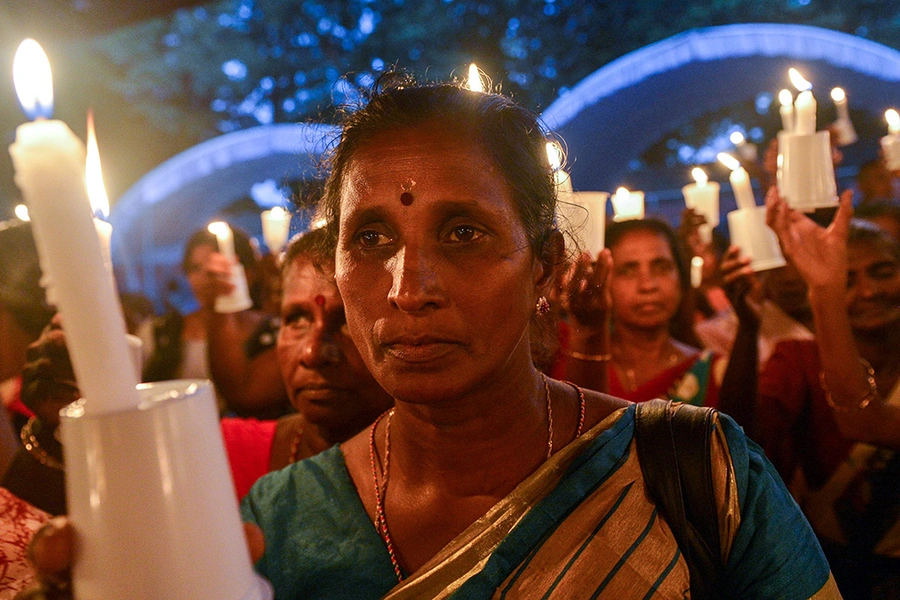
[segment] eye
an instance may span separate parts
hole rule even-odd
[[[452,228],[447,235],[447,241],[455,243],[465,243],[474,241],[484,236],[484,232],[470,225],[460,225]]]
[[[898,271],[898,265],[893,263],[882,263],[871,270],[871,276],[877,280],[886,280],[894,277]]]
[[[362,246],[371,247],[383,246],[391,242],[391,239],[387,236],[375,230],[364,230],[357,234],[356,238]]]
[[[296,329],[305,329],[309,327],[313,320],[312,316],[305,310],[295,310],[282,314],[282,323],[284,327]]]

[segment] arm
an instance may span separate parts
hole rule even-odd
[[[741,256],[739,248],[732,246],[724,255],[720,266],[723,286],[738,318],[738,328],[720,390],[719,409],[733,417],[745,430],[750,437],[754,437],[754,420],[758,370],[758,337],[760,322],[760,306],[751,299],[751,293],[759,287],[748,257]]]
[[[211,293],[200,300],[210,312],[207,331],[208,357],[211,375],[217,389],[231,409],[240,415],[249,416],[274,417],[286,412],[290,405],[281,375],[275,349],[271,347],[252,357],[247,356],[244,347],[249,337],[254,334],[264,318],[261,314],[251,311],[244,311],[236,313],[218,313],[213,310],[216,295],[230,292],[228,280],[230,266],[224,256],[213,254],[207,266],[207,270],[216,283]]]
[[[796,267],[808,284],[824,383],[835,407],[834,417],[842,434],[849,440],[900,449],[900,407],[886,406],[880,394],[873,398],[867,371],[861,361],[845,306],[848,267],[847,238],[852,211],[851,193],[842,194],[840,207],[829,228],[821,228],[804,215],[790,209],[772,188],[767,198],[767,220],[778,236],[786,256]]]
[[[582,254],[570,270],[564,283],[564,302],[570,318],[571,330],[567,355],[565,376],[570,381],[585,388],[603,392],[608,392],[607,368],[610,360],[609,320],[610,316],[609,278],[612,272],[612,258],[608,249],[604,249],[598,256],[596,262],[592,262],[588,254]]]

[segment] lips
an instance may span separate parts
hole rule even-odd
[[[346,396],[351,391],[346,388],[323,383],[318,383],[314,384],[308,384],[295,388],[295,397],[302,398],[311,403],[321,403],[332,402],[337,398]]]
[[[442,358],[460,346],[459,342],[451,339],[427,335],[419,336],[410,336],[406,335],[388,339],[382,345],[386,354],[403,362],[415,364],[427,363]]]

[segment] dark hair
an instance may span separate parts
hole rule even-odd
[[[875,223],[862,219],[853,218],[851,221],[848,233],[848,246],[863,243],[867,243],[875,245],[876,247],[890,255],[896,261],[900,262],[900,242],[887,232]]]
[[[535,114],[499,94],[472,92],[455,83],[417,84],[411,76],[400,73],[388,72],[379,77],[367,95],[367,102],[364,107],[344,115],[340,140],[329,158],[331,172],[322,199],[322,216],[326,219],[327,243],[333,247],[336,243],[340,211],[341,190],[348,167],[359,149],[375,136],[383,132],[435,123],[473,140],[484,148],[506,180],[533,251],[540,255],[544,244],[552,230],[556,201],[556,192],[546,152],[547,137]]]
[[[296,235],[289,241],[283,255],[281,267],[281,275],[283,279],[292,263],[300,257],[310,260],[317,269],[324,272],[333,272],[334,257],[326,243],[327,233],[324,228],[316,228]]]
[[[239,261],[248,273],[256,268],[257,256],[249,237],[245,232],[235,226],[229,225],[233,231],[235,252]],[[218,238],[206,228],[196,230],[185,243],[182,261],[182,270],[187,273],[191,255],[197,247],[209,247],[218,252]]]
[[[54,311],[46,302],[45,293],[40,283],[42,274],[30,224],[16,221],[8,221],[0,224],[0,305],[12,315],[23,330],[37,336],[51,319]]]
[[[681,301],[677,311],[670,324],[670,333],[676,339],[684,343],[698,347],[703,347],[693,328],[694,298],[691,287],[689,265],[685,252],[673,228],[667,222],[654,218],[648,218],[640,220],[630,220],[610,223],[606,230],[606,247],[612,248],[627,234],[638,231],[648,232],[662,237],[668,244],[676,266],[681,294]]]

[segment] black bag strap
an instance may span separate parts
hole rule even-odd
[[[691,594],[694,599],[716,598],[723,569],[716,504],[710,463],[711,453],[711,436],[714,423],[712,409],[682,404],[675,405],[670,401],[654,400],[638,404],[635,409],[635,439],[642,472],[648,493],[672,531],[689,568],[691,583]]]

